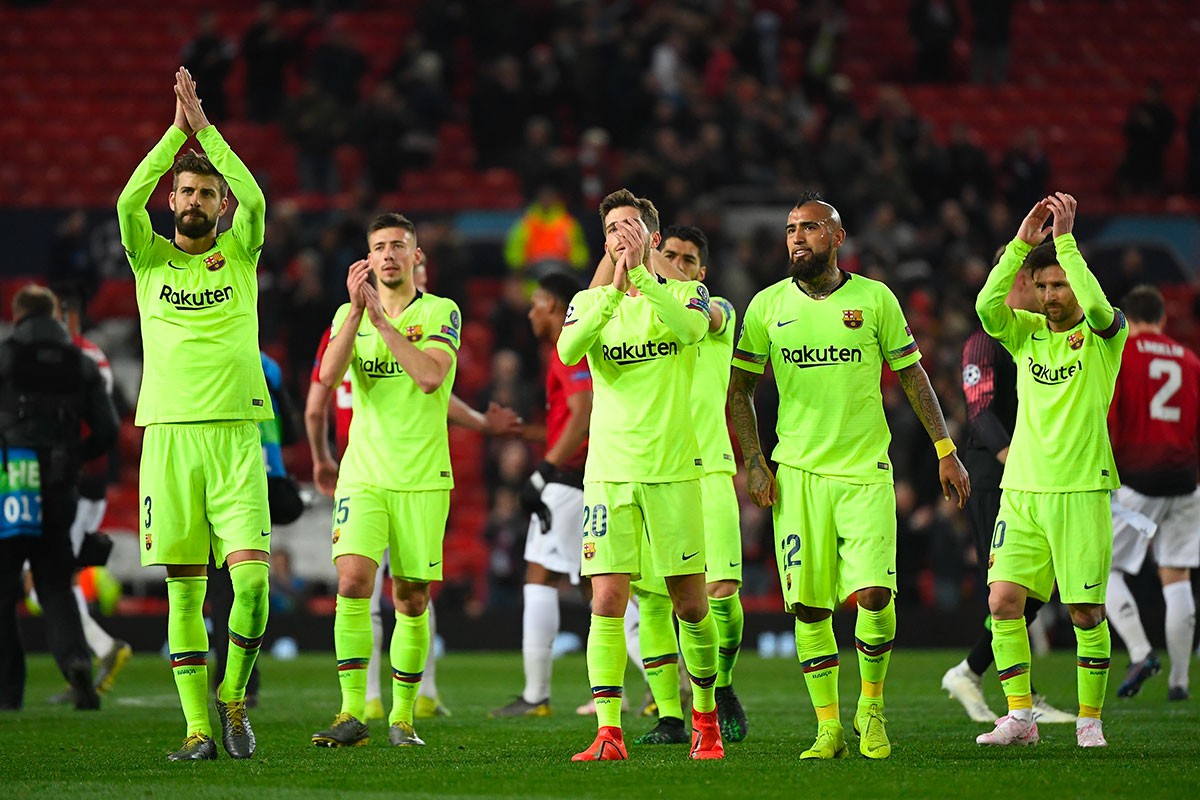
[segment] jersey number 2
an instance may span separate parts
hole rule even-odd
[[[1150,403],[1150,418],[1168,422],[1179,422],[1181,418],[1181,412],[1180,407],[1169,405],[1169,401],[1182,385],[1182,371],[1178,362],[1166,359],[1152,359],[1149,364],[1149,378],[1156,380],[1165,378],[1165,382],[1154,395]]]

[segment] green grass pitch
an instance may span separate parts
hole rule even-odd
[[[629,762],[573,765],[569,757],[592,741],[595,720],[573,714],[586,695],[586,667],[581,654],[557,660],[554,675],[555,714],[547,719],[488,720],[487,710],[505,703],[521,686],[519,653],[452,653],[439,663],[438,685],[453,717],[417,723],[426,748],[389,748],[384,723],[374,722],[369,746],[344,750],[316,749],[309,744],[310,734],[330,721],[339,703],[332,654],[306,655],[287,663],[264,657],[261,705],[251,713],[259,749],[250,761],[233,761],[222,751],[217,762],[172,764],[164,756],[181,743],[184,727],[168,665],[155,654],[137,654],[98,714],[48,706],[45,699],[62,688],[61,680],[48,656],[31,657],[25,710],[0,714],[0,795],[4,798],[217,798],[380,797],[645,798],[941,798],[1188,798],[1200,792],[1200,700],[1167,704],[1165,674],[1151,680],[1136,699],[1117,701],[1114,691],[1122,673],[1115,668],[1104,718],[1110,748],[1084,752],[1075,746],[1073,725],[1045,725],[1037,748],[987,749],[974,745],[974,736],[986,727],[974,724],[940,690],[940,676],[962,653],[896,650],[887,687],[887,715],[895,752],[889,761],[872,762],[857,756],[857,740],[849,737],[852,757],[830,763],[799,762],[798,755],[811,741],[816,727],[796,660],[741,657],[735,683],[750,718],[751,733],[744,743],[728,745],[725,762],[692,763],[684,746],[629,746]],[[1072,654],[1061,652],[1035,661],[1034,682],[1057,706],[1073,708],[1075,670]],[[846,731],[857,690],[856,659],[847,651],[840,675]],[[628,742],[650,726],[650,721],[626,714],[624,723]],[[993,709],[1003,705],[994,676],[984,685]],[[629,669],[628,693],[639,698],[643,687]]]

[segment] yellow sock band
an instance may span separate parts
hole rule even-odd
[[[1008,706],[1010,711],[1026,709],[1032,709],[1033,703],[1031,694],[1008,696]]]
[[[884,685],[882,681],[876,682],[861,680],[861,694],[863,698],[870,699],[876,699],[882,697]]]
[[[1101,709],[1096,707],[1081,704],[1078,716],[1082,718],[1089,718],[1100,719],[1101,715]]]
[[[839,706],[836,702],[828,705],[815,707],[815,712],[817,717],[818,723],[839,719]]]

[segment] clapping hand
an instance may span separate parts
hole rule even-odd
[[[202,106],[202,102],[198,97],[195,81],[186,67],[180,67],[176,74],[175,92],[178,100],[177,112],[176,116],[178,121],[179,106],[181,106],[186,119],[186,123],[190,131],[184,128],[185,132],[195,133],[210,125]]]

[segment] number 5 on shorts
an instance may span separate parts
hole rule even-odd
[[[350,512],[349,505],[350,497],[343,497],[338,500],[335,512],[335,524],[339,525],[344,524],[347,520]]]

